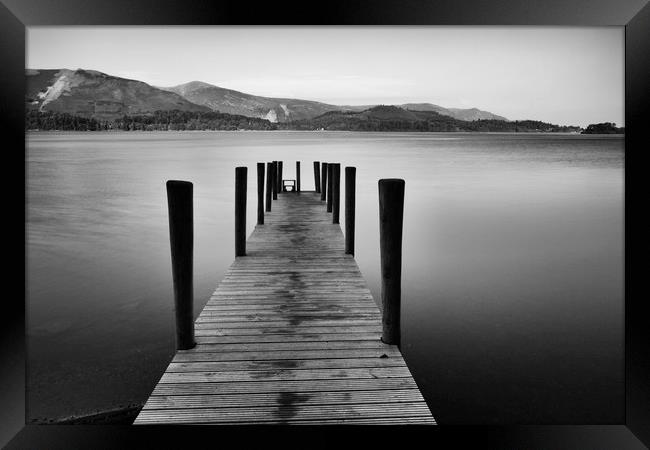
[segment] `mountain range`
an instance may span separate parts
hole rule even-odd
[[[268,120],[273,123],[282,123],[309,120],[333,111],[344,112],[361,112],[378,105],[351,106],[347,105],[335,105],[307,100],[258,96],[216,86],[203,82],[195,81],[171,87],[155,87],[141,81],[122,78],[92,70],[46,69],[27,69],[26,108],[31,111],[67,113],[71,115],[105,121],[115,120],[126,115],[148,115],[155,111],[218,112]],[[508,120],[501,116],[474,108],[464,109],[443,107],[429,103],[408,103],[397,106],[404,110],[432,112],[464,121],[485,120]]]

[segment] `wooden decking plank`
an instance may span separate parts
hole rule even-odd
[[[164,409],[143,409],[135,422],[140,423],[158,423],[162,420],[166,423],[227,423],[238,422],[242,420],[253,420],[259,423],[282,420],[317,419],[376,418],[400,416],[415,417],[431,417],[431,414],[425,402],[378,403],[374,404],[315,405],[303,405],[296,402],[287,402],[287,404],[267,407],[207,408],[196,409],[192,408]]]
[[[280,368],[264,370],[220,371],[174,372],[165,372],[158,383],[176,383],[180,382],[187,383],[246,381],[265,380],[279,381],[284,380],[307,380],[353,378],[368,378],[373,379],[395,377],[410,377],[411,375],[407,367],[357,368],[336,368],[304,369]]]
[[[348,335],[356,336],[361,332],[380,332],[380,326],[374,325],[369,326],[356,326],[354,330],[347,327],[337,327],[333,326],[323,327],[262,327],[240,328],[225,328],[211,329],[197,328],[195,332],[197,337],[201,337],[244,336],[275,335],[283,335],[288,336],[302,334],[309,336],[307,333],[318,333],[321,338],[326,338],[331,335],[340,335],[332,338],[340,339]]]
[[[274,406],[281,402],[293,399],[302,405],[357,404],[414,402],[423,401],[420,392],[416,389],[402,389],[394,390],[388,389],[377,391],[346,391],[306,392],[302,393],[294,392],[288,392],[253,394],[227,394],[191,395],[172,395],[152,396],[145,405],[143,409],[211,408]]]
[[[360,419],[352,418],[343,419],[303,420],[288,420],[273,422],[268,422],[269,425],[274,424],[297,425],[339,425],[343,424],[348,425],[392,425],[396,424],[405,425],[436,425],[435,419],[431,416],[423,416],[421,417],[399,417],[377,418],[364,418]],[[241,423],[241,425],[251,424],[253,423]]]
[[[196,339],[202,343],[191,350],[182,350],[177,352],[177,356],[185,354],[196,354],[204,352],[236,352],[240,353],[247,352],[268,352],[286,350],[327,350],[350,349],[377,349],[384,350],[390,348],[394,348],[383,343],[378,339],[379,333],[371,334],[366,340],[345,340],[341,341],[331,340],[309,341],[305,339],[301,339],[297,341],[271,341],[268,336],[263,336],[264,342],[255,336],[245,338],[250,340],[250,342],[242,342],[238,339],[237,342],[228,342],[225,340],[232,340],[237,338],[225,337],[223,342],[213,343],[206,342],[208,338],[204,339]],[[288,337],[281,334],[276,337],[285,339]],[[289,336],[295,339],[297,336]],[[251,340],[257,338],[257,342]],[[277,336],[270,336],[273,338]]]
[[[361,349],[354,348],[350,349],[290,350],[261,351],[217,352],[210,352],[192,353],[180,352],[176,354],[172,362],[205,361],[245,361],[268,360],[287,360],[298,359],[302,360],[315,359],[381,358],[386,357],[396,357],[401,356],[398,350],[393,348]]]
[[[241,339],[230,336],[201,336],[197,335],[196,340],[197,344],[238,343],[260,343],[271,342],[275,343],[288,342],[296,343],[305,342],[322,342],[345,341],[374,341],[380,339],[381,333],[377,332],[368,333],[360,332],[353,332],[342,334],[323,334],[304,332],[292,334],[271,334],[249,335],[241,336]]]
[[[290,380],[281,382],[265,380],[227,383],[172,383],[158,384],[151,395],[203,395],[226,394],[265,393],[290,392],[300,393],[309,392],[355,391],[360,390],[369,391],[391,389],[418,389],[413,378],[406,377],[402,378],[360,379],[304,380]]]
[[[272,306],[256,304],[245,307],[238,305],[224,305],[220,307],[206,307],[197,321],[214,316],[225,318],[229,317],[238,316],[248,319],[252,317],[285,315],[289,309],[291,314],[297,316],[307,315],[312,316],[332,315],[335,316],[342,315],[353,316],[369,314],[377,316],[381,316],[374,306],[357,306],[351,307],[347,306],[331,307],[296,306],[286,303],[283,305]]]
[[[174,362],[170,363],[167,369],[167,373],[201,372],[204,371],[233,371],[266,370],[289,367],[293,369],[311,369],[324,368],[331,369],[364,368],[401,367],[406,365],[401,357],[383,358],[378,357],[362,358],[358,357],[356,358],[349,358],[296,359],[264,360],[234,361],[204,361]]]
[[[436,425],[434,417],[426,417],[399,417],[373,418],[355,419],[357,418],[312,420],[306,419],[297,420],[285,419],[271,420],[263,423],[265,425],[304,425],[308,426],[321,425],[392,425],[396,424],[405,425]],[[250,422],[243,421],[239,422],[233,423],[227,425],[257,425],[259,422]],[[209,426],[214,424],[209,423],[195,423],[191,425],[199,426]]]
[[[378,323],[377,318],[361,319],[347,319],[343,318],[336,320],[325,320],[317,318],[301,316],[294,316],[287,314],[291,317],[284,320],[255,320],[251,319],[247,321],[229,321],[222,318],[205,318],[201,322],[197,322],[195,326],[196,330],[220,329],[235,328],[274,328],[291,329],[292,327],[301,326],[304,328],[311,327],[342,327],[354,332],[357,328],[362,329],[362,327],[378,327]]]

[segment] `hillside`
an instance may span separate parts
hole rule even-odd
[[[536,121],[517,121],[513,122],[495,119],[467,121],[461,120],[432,111],[419,111],[409,110],[395,106],[380,105],[360,112],[336,111],[329,112],[315,118],[282,125],[285,129],[308,130],[382,131],[409,131],[454,132],[460,131],[475,132],[580,132],[580,127],[567,127]]]
[[[395,106],[380,105],[358,112],[332,111],[309,120],[300,121],[285,125],[288,129],[309,130],[317,129],[332,130],[363,131],[459,131],[458,124],[462,121],[431,111],[411,111]]]
[[[219,87],[199,81],[195,81],[173,87],[161,88],[170,92],[177,93],[190,102],[207,107],[218,112],[266,119],[272,122],[286,122],[313,118],[328,111],[340,109],[340,107],[313,101],[281,98],[273,98],[257,96]]]
[[[429,103],[410,103],[399,105],[402,109],[417,111],[425,111],[436,112],[439,114],[449,116],[459,120],[467,121],[484,120],[498,120],[507,121],[506,117],[499,116],[490,112],[480,110],[476,108],[463,109],[457,108],[446,108]]]
[[[25,130],[90,131],[106,131],[110,130],[133,131],[171,131],[194,130],[274,130],[278,127],[267,120],[238,115],[234,115],[210,111],[206,112],[182,111],[177,110],[157,111],[143,115],[125,115],[109,121],[101,121],[94,118],[86,118],[58,112],[32,110],[26,112]]]
[[[80,117],[101,120],[112,120],[125,115],[150,114],[158,110],[174,110],[200,112],[209,112],[209,108],[191,103],[180,95],[153,87],[143,82],[116,77],[95,71],[81,70],[56,69],[52,70],[27,70],[26,109],[45,112],[65,113]]]
[[[581,134],[625,134],[625,127],[616,127],[615,123],[607,122],[603,123],[593,124],[588,125],[586,129],[581,132]]]

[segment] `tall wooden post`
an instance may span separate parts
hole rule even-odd
[[[321,182],[321,201],[325,201],[326,199],[327,185],[328,162],[323,162],[321,167],[322,167],[321,175],[322,173]]]
[[[320,179],[320,162],[314,160],[313,164],[314,172],[315,190],[316,194],[321,192]]]
[[[278,192],[283,192],[283,183],[282,179],[283,165],[283,161],[278,161]]]
[[[380,248],[381,262],[381,297],[383,314],[382,315],[382,342],[389,344],[400,345],[401,336],[400,325],[401,285],[402,239],[403,215],[405,182],[401,179],[382,179],[378,181],[379,193]]]
[[[296,191],[299,192],[301,191],[301,185],[300,166],[300,161],[296,161]]]
[[[272,195],[273,189],[272,185],[273,181],[272,171],[273,169],[273,165],[271,162],[267,162],[266,172],[266,212],[271,212],[272,208]]]
[[[193,299],[193,184],[187,181],[169,180],[166,184],[168,203],[169,225],[174,298],[176,326],[176,343],[177,349],[182,350],[193,348],[196,344],[194,338]]]
[[[332,207],[333,175],[333,168],[335,163],[329,163],[327,167],[327,212],[332,212]]]
[[[264,182],[265,166],[263,162],[261,163],[257,163],[257,192],[258,196],[257,219],[257,224],[264,224]]]
[[[340,206],[340,163],[338,163],[333,166],[333,169],[332,204],[332,213],[333,211],[332,222],[334,224],[339,224]]]
[[[272,199],[277,201],[278,185],[277,181],[278,169],[278,163],[277,161],[273,161],[272,186]]]
[[[356,167],[346,167],[345,170],[345,253],[348,254],[354,255],[355,231],[355,200],[356,178]]]
[[[235,256],[245,256],[246,252],[246,216],[247,184],[247,167],[237,167],[235,177]]]

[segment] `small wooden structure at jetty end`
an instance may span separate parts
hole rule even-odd
[[[279,161],[257,164],[257,225],[247,241],[245,236],[247,167],[236,168],[235,217],[235,260],[196,321],[192,320],[192,256],[193,234],[192,211],[192,183],[181,181],[167,182],[178,350],[133,424],[436,424],[400,352],[400,316],[401,244],[404,180],[379,180],[382,287],[382,313],[377,307],[354,258],[355,167],[346,167],[345,239],[339,224],[340,164],[314,164],[315,191],[302,191],[298,180],[295,191],[284,192]]]

